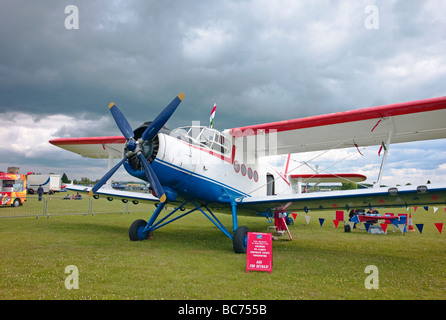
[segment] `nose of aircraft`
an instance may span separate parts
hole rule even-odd
[[[104,175],[96,185],[92,189],[90,192],[90,196],[97,192],[106,182],[129,157],[135,155],[143,166],[147,180],[150,184],[154,192],[161,202],[165,203],[167,200],[166,194],[150,164],[147,160],[143,152],[143,148],[144,142],[153,140],[157,134],[165,124],[175,111],[183,99],[185,94],[180,93],[148,126],[143,133],[140,139],[135,140],[134,133],[130,125],[125,117],[119,109],[113,102],[109,104],[110,111],[119,129],[126,139],[126,151],[122,160]]]

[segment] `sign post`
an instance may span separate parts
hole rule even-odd
[[[272,235],[269,233],[262,233],[248,232],[247,241],[247,252],[246,271],[248,274],[249,270],[259,271],[268,271],[271,275],[272,271]]]

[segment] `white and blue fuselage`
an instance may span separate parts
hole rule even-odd
[[[194,200],[198,199],[208,203],[229,203],[234,199],[262,195],[266,195],[266,173],[256,161],[249,163],[243,157],[243,152],[236,152],[244,147],[233,144],[233,139],[214,129],[206,127],[184,127],[173,130],[170,134],[158,133],[158,148],[156,156],[150,165],[156,173],[160,182],[163,186],[169,201]],[[126,162],[125,169],[133,176],[146,180],[144,171],[135,170]]]

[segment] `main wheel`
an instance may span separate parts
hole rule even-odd
[[[134,221],[131,225],[129,229],[129,237],[131,241],[139,241],[144,240],[148,238],[148,234],[145,234],[143,231],[147,224],[148,223],[144,220],[141,219]]]
[[[235,253],[246,253],[247,249],[247,238],[248,228],[244,226],[240,226],[242,227],[237,228],[233,236],[233,248]]]

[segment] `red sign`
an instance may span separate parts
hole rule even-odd
[[[268,233],[262,233],[248,232],[247,243],[247,254],[246,271],[248,274],[249,270],[257,271],[268,271],[270,274],[272,271],[272,234]]]

